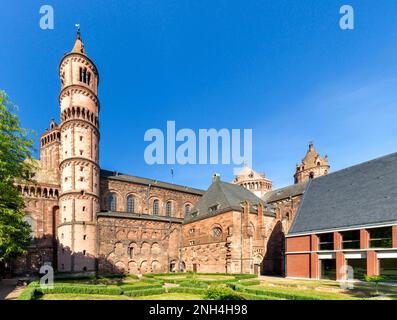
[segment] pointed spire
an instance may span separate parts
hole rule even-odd
[[[84,49],[84,45],[81,39],[80,26],[80,24],[77,24],[75,25],[77,29],[76,40],[74,46],[72,50],[72,53],[77,53],[86,54],[85,50]]]

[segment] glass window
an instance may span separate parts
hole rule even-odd
[[[333,250],[334,248],[333,237],[333,233],[327,233],[325,234],[321,234],[317,237],[319,237],[319,250]]]
[[[135,211],[134,208],[135,200],[133,196],[131,195],[130,194],[127,198],[127,212],[132,213],[136,212]]]
[[[159,200],[154,200],[153,203],[153,215],[158,215],[159,213]]]
[[[397,282],[397,258],[388,258],[386,259],[379,259],[380,269],[380,275],[384,277],[386,281],[388,281]]]
[[[345,249],[359,249],[360,247],[360,231],[358,230],[355,230],[351,231],[341,232],[342,238],[342,248]]]
[[[185,207],[185,215],[188,215],[190,212],[191,207],[190,204],[186,204]]]
[[[109,195],[109,201],[108,206],[109,204],[109,210],[114,212],[115,211],[117,210],[117,198],[116,194],[113,193]]]
[[[216,237],[220,237],[222,234],[222,229],[218,227],[216,227],[212,229],[212,236],[218,238]]]
[[[369,235],[370,248],[391,248],[392,246],[392,227],[382,227],[384,228],[380,228],[368,229]]]
[[[170,217],[172,213],[172,202],[170,201],[169,200],[166,204],[166,216]]]

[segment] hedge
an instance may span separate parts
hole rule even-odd
[[[182,287],[171,287],[167,288],[167,290],[168,293],[183,293],[192,294],[196,294],[200,295],[205,293],[206,289],[204,288],[183,287]]]
[[[141,296],[156,295],[165,293],[165,289],[163,288],[151,288],[153,289],[137,290],[126,291],[125,290],[124,295],[135,297],[137,296]]]
[[[315,296],[302,293],[294,293],[278,292],[270,290],[266,290],[266,288],[262,289],[249,288],[239,285],[235,285],[235,290],[240,292],[252,294],[262,296],[274,297],[277,298],[291,300],[321,300],[321,299]]]
[[[200,281],[201,280],[187,280],[182,282],[181,282],[178,284],[182,287],[197,288],[206,288],[208,287],[208,283]]]
[[[47,288],[36,288],[36,291],[43,294],[49,294],[53,293],[54,294],[61,293],[84,294],[88,294],[111,295],[120,295],[124,292],[120,288],[116,287],[109,287],[87,286],[81,286],[55,285],[53,289]]]
[[[123,292],[129,291],[140,290],[144,290],[158,288],[162,288],[162,284],[152,284],[148,285],[124,285],[120,286]]]
[[[18,300],[34,300],[35,298],[36,292],[36,288],[34,287],[28,287],[19,295]]]
[[[240,296],[246,300],[284,300],[284,299],[273,296],[259,295],[252,294],[244,292],[239,292]]]
[[[248,279],[253,279],[259,277],[255,274],[232,274],[235,278],[239,280]]]
[[[141,279],[145,282],[148,282],[162,284],[163,286],[164,282],[165,281],[158,279],[150,278],[146,278],[144,277]]]
[[[242,280],[244,281],[240,281],[237,283],[243,286],[247,286],[260,285],[260,280]]]

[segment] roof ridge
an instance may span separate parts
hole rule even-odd
[[[397,152],[392,152],[394,153],[387,154],[373,159],[358,163],[352,165],[338,170],[337,171],[329,172],[328,174],[321,176],[317,177],[314,179],[312,180],[316,180],[327,177],[327,176],[331,176],[335,174],[340,173],[344,171],[350,170],[363,165],[386,158],[394,156],[397,156]]]
[[[113,174],[115,173],[119,174],[117,176],[113,175],[109,176],[110,177],[114,177],[116,178],[122,176],[127,176],[127,177],[140,179],[154,182],[166,184],[173,186],[181,187],[196,190],[201,192],[205,192],[205,190],[180,184],[176,184],[174,183],[168,182],[161,180],[149,178],[133,175],[120,172],[112,170],[102,169],[101,170],[101,171],[106,172]]]

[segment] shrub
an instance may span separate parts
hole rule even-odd
[[[373,276],[371,276],[365,275],[365,281],[373,283],[375,283],[376,291],[376,295],[379,295],[379,282],[381,282],[385,280],[385,278],[384,277],[379,275]]]
[[[208,283],[207,282],[203,282],[198,280],[186,280],[179,283],[181,287],[198,288],[206,288],[208,287]]]
[[[240,292],[239,294],[246,300],[284,300],[284,299],[273,296],[259,295],[252,294],[248,293]]]
[[[138,290],[134,290],[126,291],[125,290],[124,295],[131,296],[141,296],[154,295],[166,293],[164,288],[151,288],[153,289]]]
[[[223,286],[210,286],[205,292],[205,299],[212,300],[244,300],[244,299],[241,295],[230,288]]]
[[[159,279],[151,278],[145,278],[145,276],[142,280],[145,282],[156,283],[163,285],[164,283],[164,281]]]
[[[243,286],[247,286],[260,285],[260,281],[258,280],[243,280],[245,281],[240,281],[239,284]]]
[[[35,300],[36,288],[32,287],[28,287],[19,295],[18,300]]]
[[[274,297],[275,298],[291,300],[320,300],[322,299],[316,296],[304,293],[297,293],[291,292],[291,293],[275,291],[270,289],[262,288],[264,289],[249,288],[239,285],[235,285],[235,289],[240,292],[252,294],[262,296]]]
[[[38,287],[39,285],[39,281],[35,280],[36,281],[33,281],[28,284],[28,287],[32,288],[33,287]]]
[[[160,284],[141,285],[129,285],[125,284],[127,285],[120,286],[123,292],[138,290],[145,290],[157,288],[162,288],[162,285]]]
[[[255,274],[232,274],[235,278],[239,280],[248,279],[253,279],[259,277]]]
[[[53,288],[36,288],[37,291],[45,294],[52,293],[56,294],[57,293],[65,293],[82,294],[117,295],[123,294],[121,288],[117,287],[90,286],[86,285],[59,285],[55,284]]]
[[[202,288],[186,287],[169,287],[171,288],[167,288],[167,292],[172,293],[178,293],[195,294],[204,294],[206,290],[207,289]]]

